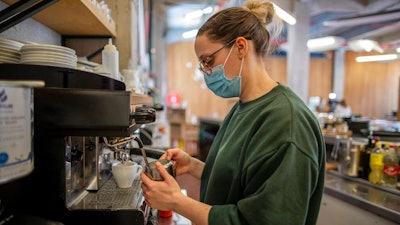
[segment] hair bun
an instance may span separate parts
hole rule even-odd
[[[275,14],[274,6],[271,2],[267,1],[248,0],[243,7],[248,10],[259,19],[261,23],[267,25],[271,23]]]

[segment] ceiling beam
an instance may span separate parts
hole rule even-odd
[[[367,24],[373,24],[378,22],[393,21],[400,18],[400,11],[395,11],[393,12],[385,13],[369,15],[362,16],[346,19],[334,20],[328,21],[324,21],[323,24],[325,26],[344,27],[342,26],[355,26]]]
[[[399,37],[400,23],[400,22],[396,22],[398,23],[394,23],[391,25],[376,29],[362,34],[354,37],[352,39],[372,38],[380,42],[392,42],[400,39]]]

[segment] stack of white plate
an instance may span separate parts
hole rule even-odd
[[[21,55],[20,63],[25,64],[30,64],[51,66],[72,68],[76,69],[77,62],[77,58],[76,54],[74,50],[66,47],[54,45],[36,44],[26,44],[20,49]]]
[[[20,59],[20,51],[21,47],[25,44],[10,39],[0,38],[0,63],[15,63],[15,64],[19,63]]]

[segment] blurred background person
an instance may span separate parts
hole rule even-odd
[[[344,118],[348,118],[351,117],[352,113],[351,107],[348,105],[344,99],[343,98],[335,108],[334,112],[335,116]]]

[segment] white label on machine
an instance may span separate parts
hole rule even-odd
[[[33,169],[32,132],[33,118],[33,103],[32,88],[17,86],[0,85],[0,184],[19,177],[29,174]]]

